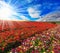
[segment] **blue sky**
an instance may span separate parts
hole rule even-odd
[[[17,14],[15,14],[11,17],[14,17],[19,20],[23,20],[34,21],[39,21],[43,18],[50,14],[51,16],[53,12],[60,12],[60,0],[2,0],[11,6],[16,13]]]

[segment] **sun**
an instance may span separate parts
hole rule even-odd
[[[0,19],[3,20],[9,20],[11,18],[9,18],[12,14],[12,10],[11,9],[6,7],[2,7],[1,9],[0,7]]]
[[[4,20],[2,21],[6,20],[11,21],[25,21],[30,20],[27,16],[26,17],[24,13],[20,13],[22,12],[26,12],[25,11],[22,7],[21,9],[19,8],[18,8],[17,4],[13,3],[15,4],[13,6],[10,2],[12,1],[5,2],[4,0],[0,0],[0,20]]]
[[[13,16],[14,12],[11,7],[12,6],[10,6],[4,2],[0,1],[0,20],[12,20],[11,16]]]

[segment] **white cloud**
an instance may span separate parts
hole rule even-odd
[[[41,20],[42,21],[60,21],[60,11],[54,11],[56,12],[52,12],[44,16],[43,17]]]
[[[40,17],[36,20],[34,21],[38,21],[38,22],[42,20],[42,16],[38,16]]]
[[[34,0],[25,0],[29,3],[30,3]]]
[[[30,19],[25,16],[21,15],[20,18],[25,21],[28,21]]]
[[[32,18],[39,18],[40,16],[41,11],[38,10],[32,7],[29,7],[27,10],[29,14]]]
[[[52,12],[44,16],[42,16],[38,19],[35,21],[43,21],[41,22],[50,21],[60,21],[60,11],[55,11],[53,12]]]

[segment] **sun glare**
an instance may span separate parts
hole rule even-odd
[[[6,7],[2,7],[1,9],[0,7],[0,19],[3,20],[9,20],[9,18],[12,14],[12,10],[11,9]]]
[[[14,12],[11,7],[12,6],[10,6],[4,2],[0,1],[0,20],[12,20],[11,16],[15,15],[14,14]]]

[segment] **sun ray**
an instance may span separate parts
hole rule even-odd
[[[13,29],[15,27],[12,21],[10,21],[6,24],[8,24],[10,29]]]
[[[12,2],[11,2],[12,0],[9,0],[7,3],[3,1],[0,2],[2,3],[3,6],[2,10],[0,12],[1,15],[0,15],[0,18],[1,20],[12,20],[13,22],[14,20],[17,21],[18,20],[19,21],[20,20],[20,21],[23,20],[24,22],[25,20],[29,20],[26,16],[26,15],[29,15],[25,13],[26,12],[26,9],[27,7],[25,7],[24,8],[22,7],[19,9],[20,3],[18,3],[18,1],[16,0],[14,1],[14,4],[12,4]],[[23,4],[23,1],[21,1],[21,5],[24,6],[26,3]],[[6,7],[7,5],[9,8]],[[11,6],[11,4],[13,5]],[[8,10],[8,12],[6,12]],[[5,9],[4,6],[5,6]],[[1,16],[4,15],[4,16]],[[10,8],[12,8],[10,9]],[[7,15],[9,15],[7,16]],[[17,4],[18,3],[18,4]],[[13,8],[14,7],[14,8]],[[5,12],[6,12],[6,13]],[[2,13],[2,14],[1,13]],[[5,14],[4,13],[5,13]],[[11,15],[10,15],[11,14]],[[3,17],[3,18],[2,18]]]
[[[0,8],[0,18],[1,20],[9,20],[12,19],[10,16],[14,15],[15,14],[15,11],[10,7],[10,5],[7,5],[5,2],[0,1],[0,4],[1,4],[1,8]],[[9,17],[10,17],[10,18]]]
[[[2,31],[4,29],[4,25],[5,25],[4,21],[2,21]]]
[[[8,3],[9,4],[13,3],[12,2],[12,0],[9,0]]]

